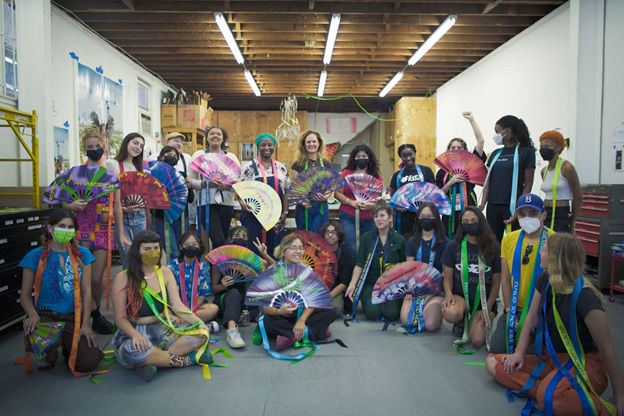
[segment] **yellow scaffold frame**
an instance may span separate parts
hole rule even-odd
[[[7,124],[0,124],[0,127],[10,127],[29,156],[28,158],[0,158],[0,162],[32,162],[32,182],[33,192],[0,193],[3,196],[18,196],[31,195],[33,199],[33,205],[35,209],[40,209],[39,172],[39,148],[38,139],[36,135],[36,128],[37,114],[35,110],[31,113],[24,112],[8,108],[0,107],[0,123],[5,122]],[[24,136],[31,136],[31,147],[27,146]],[[21,131],[30,128],[32,134],[26,134]]]

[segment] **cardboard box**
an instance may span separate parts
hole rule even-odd
[[[177,127],[177,105],[173,104],[161,104],[161,128],[173,127]]]
[[[201,110],[202,106],[198,105],[177,105],[177,127],[186,128],[202,128],[201,123]]]

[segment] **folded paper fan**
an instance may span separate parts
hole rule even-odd
[[[44,192],[43,202],[50,204],[57,204],[61,202],[66,202],[70,203],[77,200],[89,201],[95,199],[119,189],[120,183],[116,176],[105,168],[95,165],[87,164],[73,167],[62,173],[52,182]]]
[[[311,267],[315,273],[321,276],[326,285],[329,289],[333,288],[337,272],[337,258],[335,253],[325,239],[318,234],[311,231],[296,230],[295,233],[301,236],[304,242],[304,252],[302,260]]]
[[[228,185],[232,185],[240,180],[241,174],[240,166],[233,160],[229,157],[218,153],[205,153],[192,160],[190,167],[194,170],[211,180],[216,179]]]
[[[443,278],[440,272],[435,268],[425,263],[417,261],[407,261],[393,266],[385,272],[379,278],[375,284],[372,293],[372,303],[377,304],[403,298],[407,295],[411,295],[415,298],[418,296],[424,296],[441,292],[443,287]]]
[[[350,174],[345,179],[352,191],[355,197],[358,202],[365,202],[374,201],[381,198],[385,192],[385,188],[382,180],[367,174]]]
[[[442,215],[450,215],[452,212],[450,201],[440,188],[428,182],[412,182],[402,186],[395,192],[390,201],[390,205],[395,208],[405,209],[409,211],[416,212],[423,203],[429,202],[434,203]]]
[[[282,204],[279,196],[272,187],[261,182],[255,181],[242,181],[232,185],[235,191],[242,200],[252,208],[252,212],[257,219],[267,231],[272,229],[279,220],[282,210]]]
[[[323,195],[344,187],[347,184],[343,177],[331,168],[318,166],[307,169],[298,174],[296,178],[292,181],[288,194],[289,198],[289,203],[299,204],[303,202],[309,202],[312,196],[316,194]]]
[[[186,181],[181,173],[177,169],[166,163],[158,161],[149,163],[151,175],[161,182],[167,190],[171,204],[171,208],[164,211],[168,221],[171,224],[177,220],[185,210],[189,192]]]
[[[265,270],[260,259],[255,253],[245,247],[234,245],[225,245],[217,248],[208,253],[204,257],[205,260],[211,263],[225,276],[229,276],[233,277],[235,283],[251,281],[257,277],[260,273]]]
[[[268,306],[278,308],[284,305],[294,307],[324,309],[333,309],[333,303],[330,293],[323,280],[308,267],[296,264],[283,265],[279,263],[258,276],[248,288],[245,300],[246,304],[252,306]]]
[[[335,143],[326,144],[325,148],[325,152],[327,159],[331,161],[336,152],[341,148],[341,143],[339,142],[333,142]]]
[[[434,159],[434,163],[452,176],[461,174],[465,176],[467,182],[469,182],[480,185],[484,184],[487,174],[487,169],[481,159],[473,153],[463,150],[450,150],[441,154]]]
[[[57,343],[65,327],[65,322],[38,322],[36,325],[34,330],[29,333],[27,337],[30,344],[37,359],[43,359],[48,351]]]
[[[121,184],[121,193],[122,205],[127,206],[132,206],[145,207],[151,209],[164,209],[166,210],[171,208],[171,204],[166,187],[159,181],[149,174],[135,171],[121,173],[119,177]]]

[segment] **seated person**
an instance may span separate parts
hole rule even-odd
[[[330,293],[334,302],[334,304],[338,314],[342,313],[350,319],[352,311],[352,303],[348,298],[344,297],[344,293],[350,282],[352,271],[355,265],[355,255],[344,243],[345,233],[343,227],[338,221],[331,220],[322,225],[319,230],[319,233],[332,248],[336,254],[337,260],[337,273],[335,281]]]

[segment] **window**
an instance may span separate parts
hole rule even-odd
[[[16,99],[18,95],[17,64],[17,53],[16,48],[17,44],[16,37],[16,27],[15,0],[3,0],[1,11],[2,17],[1,21],[2,25],[1,39],[3,47],[4,63],[1,73],[2,78],[0,82],[2,89],[2,94]]]
[[[143,110],[149,113],[150,111],[150,87],[146,84],[140,80],[138,80],[137,100],[139,109]]]

